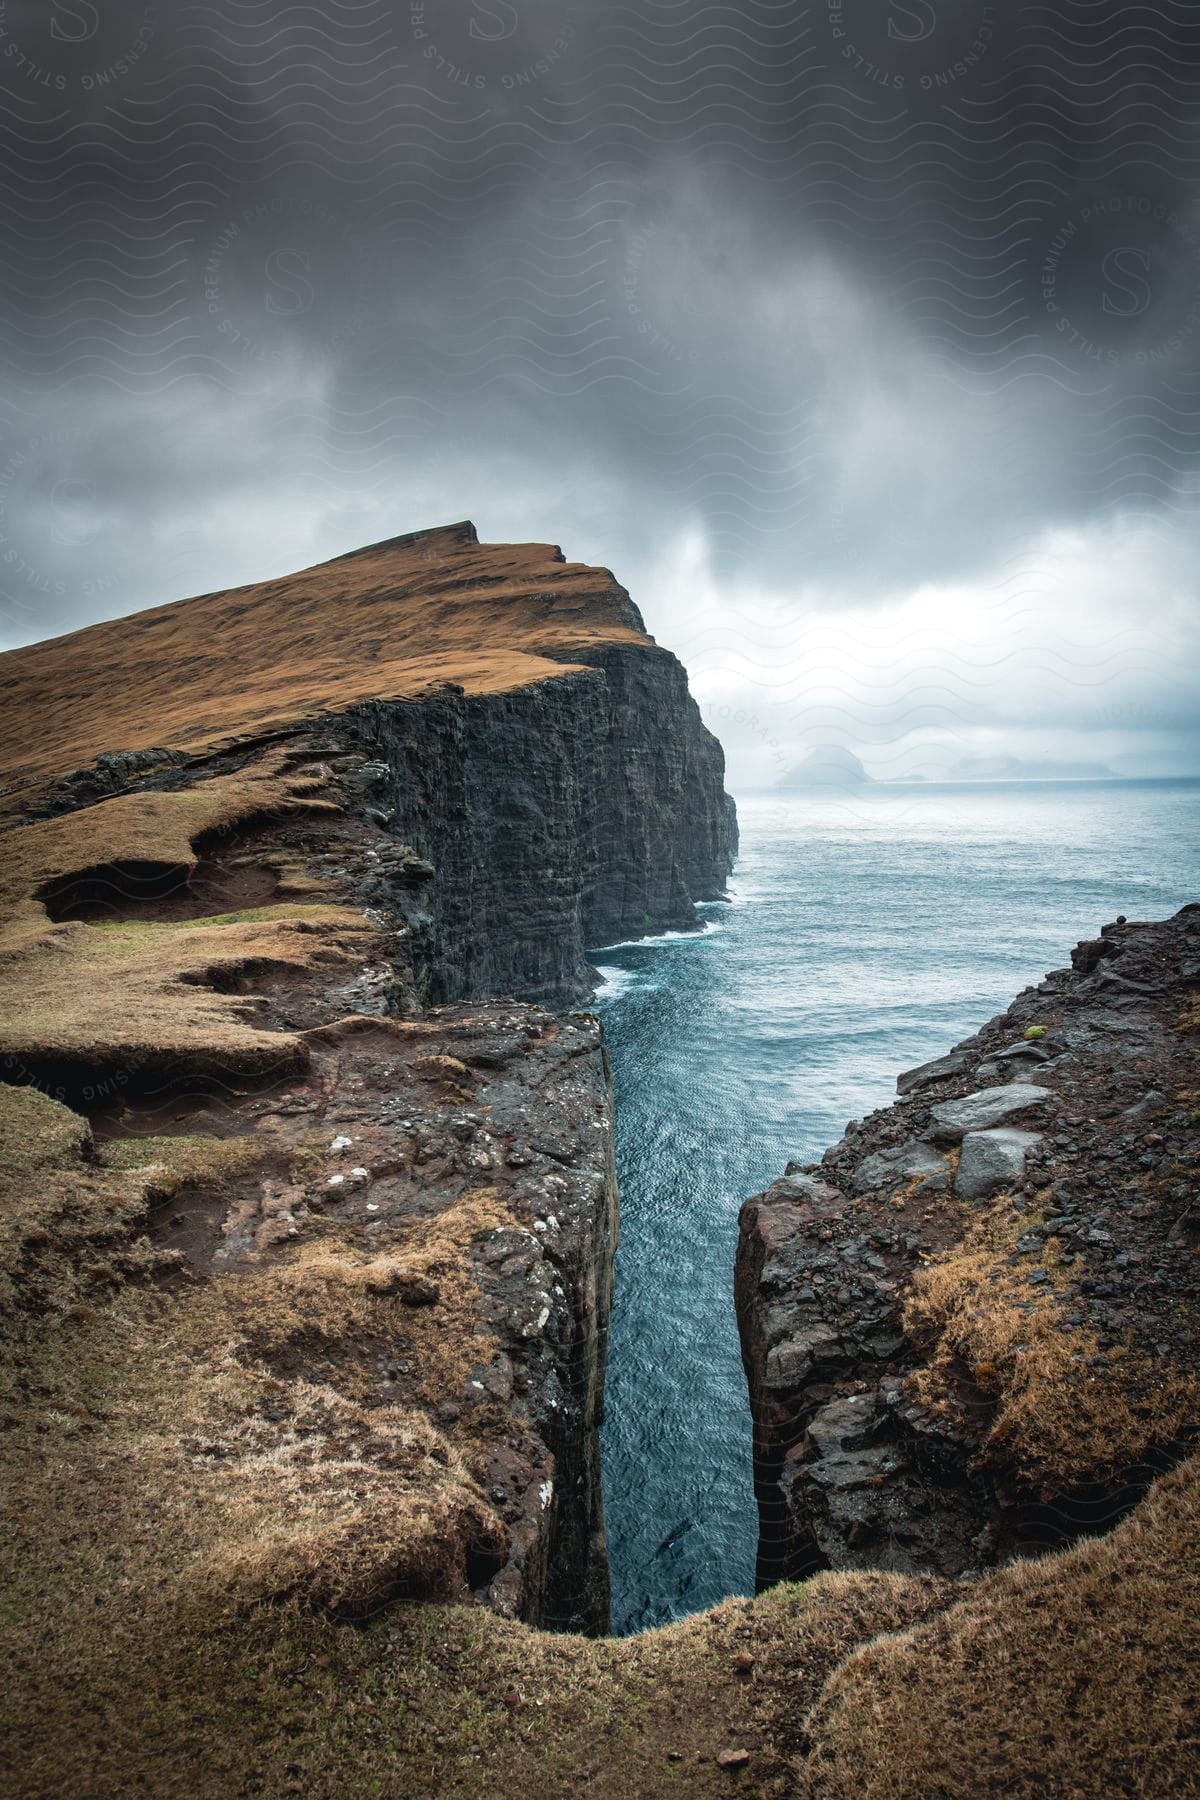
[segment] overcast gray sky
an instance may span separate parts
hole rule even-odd
[[[682,654],[739,786],[773,782],[815,743],[846,743],[879,775],[939,772],[961,756],[1002,753],[1104,761],[1126,773],[1199,772],[1200,12],[1176,0],[1146,6],[1096,0],[1001,8],[974,0],[717,0],[236,0],[169,7],[140,0],[0,0],[4,368],[0,400],[0,632],[10,646],[179,596],[277,573],[405,529],[470,515],[486,539],[548,539],[617,571],[659,638]]]

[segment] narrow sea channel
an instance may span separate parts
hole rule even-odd
[[[592,958],[606,979],[597,997],[613,1059],[622,1212],[602,1445],[616,1634],[639,1631],[752,1589],[756,1531],[748,1410],[733,1306],[732,1271],[740,1203],[780,1174],[788,1158],[813,1159],[841,1135],[847,1121],[893,1099],[896,1072],[944,1050],[1007,1005],[1021,988],[1068,961],[1070,947],[1122,911],[1131,918],[1163,917],[1200,896],[1200,782],[865,789],[861,794],[740,798],[742,852],[727,904],[705,906],[706,932],[598,950]]]

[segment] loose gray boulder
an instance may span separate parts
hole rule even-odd
[[[801,1173],[778,1178],[766,1191],[763,1198],[767,1202],[788,1201],[799,1203],[816,1203],[837,1201],[840,1197],[839,1191],[827,1183],[811,1175]]]
[[[896,1087],[899,1095],[904,1096],[936,1081],[965,1072],[970,1067],[972,1059],[965,1052],[954,1052],[904,1072],[897,1077]]]
[[[952,1142],[960,1140],[969,1132],[985,1130],[1035,1106],[1046,1106],[1056,1098],[1052,1091],[1029,1083],[1013,1083],[986,1088],[958,1100],[944,1102],[932,1108],[932,1124],[926,1136],[932,1140]]]
[[[1125,1109],[1121,1116],[1130,1119],[1155,1118],[1171,1110],[1171,1103],[1163,1093],[1151,1089],[1136,1104]]]
[[[1021,1040],[995,1053],[995,1061],[1024,1060],[1036,1063],[1049,1062],[1051,1053],[1039,1041],[1029,1040]]]
[[[926,1142],[911,1140],[900,1146],[883,1150],[864,1159],[853,1176],[851,1187],[854,1195],[862,1195],[897,1179],[906,1179],[918,1173],[933,1179],[931,1184],[936,1185],[938,1177],[945,1174],[946,1165],[943,1157]]]
[[[832,1366],[842,1352],[838,1334],[823,1324],[814,1324],[797,1332],[769,1349],[765,1367],[766,1386],[770,1389],[802,1389],[823,1366]]]
[[[1015,1065],[1023,1064],[1051,1066],[1051,1052],[1035,1041],[1020,1041],[995,1053],[992,1059],[979,1065],[976,1071],[976,1079],[982,1082],[999,1082],[1011,1078]],[[1031,1073],[1031,1068],[1021,1072]]]
[[[969,1200],[983,1199],[1023,1182],[1028,1153],[1042,1141],[1040,1134],[1013,1128],[998,1128],[971,1132],[963,1138],[961,1157],[955,1180],[955,1192],[961,1198]]]

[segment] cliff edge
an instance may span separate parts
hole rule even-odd
[[[958,1575],[1110,1527],[1193,1444],[1200,1421],[1200,1221],[1195,1212],[1200,1118],[1195,1105],[1196,990],[1200,980],[1200,905],[1161,923],[1114,922],[979,1032],[940,1058],[899,1076],[897,1103],[853,1124],[819,1164],[797,1165],[742,1209],[736,1296],[754,1421],[761,1583],[833,1567]]]
[[[393,539],[286,578],[169,605],[0,656],[0,822],[47,820],[120,795],[193,792],[213,774],[246,771],[267,748],[318,725],[332,745],[365,752],[357,797],[360,813],[413,852],[405,876],[381,890],[388,911],[404,917],[413,996],[432,1002],[499,994],[576,1005],[589,997],[588,946],[697,924],[692,903],[721,896],[737,843],[720,746],[703,725],[679,661],[647,635],[636,607],[609,571],[565,562],[556,546],[485,546],[465,523]],[[193,802],[200,846],[237,823],[230,808],[203,820],[200,798]],[[139,883],[149,879],[155,848],[143,811],[135,828]],[[116,889],[133,878],[116,845],[93,879]],[[178,833],[156,860],[177,870],[190,852]],[[45,880],[66,880],[73,871],[56,866],[58,838],[42,856]]]
[[[597,1632],[607,1625],[607,1568],[597,1451],[617,1215],[609,1065],[589,999],[588,944],[697,922],[692,902],[721,894],[736,837],[719,746],[704,729],[678,661],[655,644],[611,573],[568,564],[553,546],[486,547],[463,525],[393,539],[290,578],[160,608],[0,658],[6,722],[0,941],[7,1000],[0,1036],[0,1121],[7,1149],[0,1245],[9,1482],[35,1535],[24,1547],[24,1577],[52,1592],[82,1518],[125,1564],[129,1594],[165,1591],[219,1615],[283,1601],[359,1620],[407,1599],[474,1599],[502,1615]],[[74,1473],[60,1538],[30,1445],[52,1417],[50,1456],[70,1455]],[[104,1484],[114,1458],[136,1468],[118,1492]]]

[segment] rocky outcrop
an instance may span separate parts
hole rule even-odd
[[[587,946],[697,924],[695,901],[721,895],[737,842],[720,747],[703,726],[680,663],[646,634],[638,610],[608,571],[567,564],[555,546],[482,546],[468,524],[393,540],[282,581],[185,602],[10,655],[0,676],[35,722],[1,798],[19,851],[0,901],[19,1036],[0,1042],[4,1074],[84,1110],[123,1171],[149,1136],[162,1165],[131,1181],[136,1203],[161,1180],[172,1204],[148,1215],[149,1244],[122,1245],[112,1258],[176,1279],[204,1361],[218,1340],[255,1395],[252,1428],[225,1418],[226,1388],[212,1388],[203,1433],[174,1442],[172,1394],[154,1400],[182,1471],[199,1458],[233,1520],[238,1482],[252,1488],[266,1524],[212,1554],[253,1600],[287,1595],[351,1618],[405,1597],[473,1599],[532,1623],[597,1633],[608,1625],[608,1580],[598,1452],[617,1216],[609,1071],[597,1018],[576,1009],[591,996]],[[147,716],[129,719],[120,677],[134,641]],[[303,1503],[280,1497],[294,1470]],[[148,1217],[130,1203],[135,1236]]]
[[[366,702],[347,717],[344,728],[370,755],[371,800],[390,830],[430,865],[425,881],[404,879],[398,896],[411,926],[413,966],[422,998],[435,1003],[480,994],[505,994],[562,1005],[577,1005],[591,993],[587,948],[662,931],[696,928],[694,902],[721,896],[736,849],[736,820],[724,787],[724,758],[688,692],[685,671],[674,656],[648,643],[572,653],[595,661],[592,669],[498,695],[444,692],[416,703]]]
[[[954,1051],[898,1078],[899,1102],[853,1125],[819,1165],[797,1166],[743,1208],[736,1271],[737,1306],[753,1416],[762,1584],[832,1566],[957,1574],[1109,1524],[1187,1444],[1200,1420],[1200,1303],[1194,1185],[1200,1138],[1192,1088],[1200,953],[1200,906],[1161,924],[1115,924]]]
[[[121,792],[179,788],[245,762],[267,745],[319,728],[333,754],[364,753],[355,801],[405,852],[377,897],[405,919],[413,1004],[500,995],[573,1007],[592,993],[586,950],[623,939],[697,927],[694,902],[721,897],[737,848],[736,813],[724,786],[724,752],[703,723],[679,660],[647,634],[638,608],[608,570],[567,563],[557,546],[484,546],[466,522],[374,545],[280,581],[183,602],[0,657],[0,686],[29,719],[29,730],[11,747],[30,779],[0,788],[0,808],[27,820],[59,815]],[[120,672],[136,632],[145,717],[129,719]],[[71,755],[109,732],[125,747],[74,767]],[[163,725],[173,728],[172,748],[131,747]],[[58,704],[70,670],[72,706]]]

